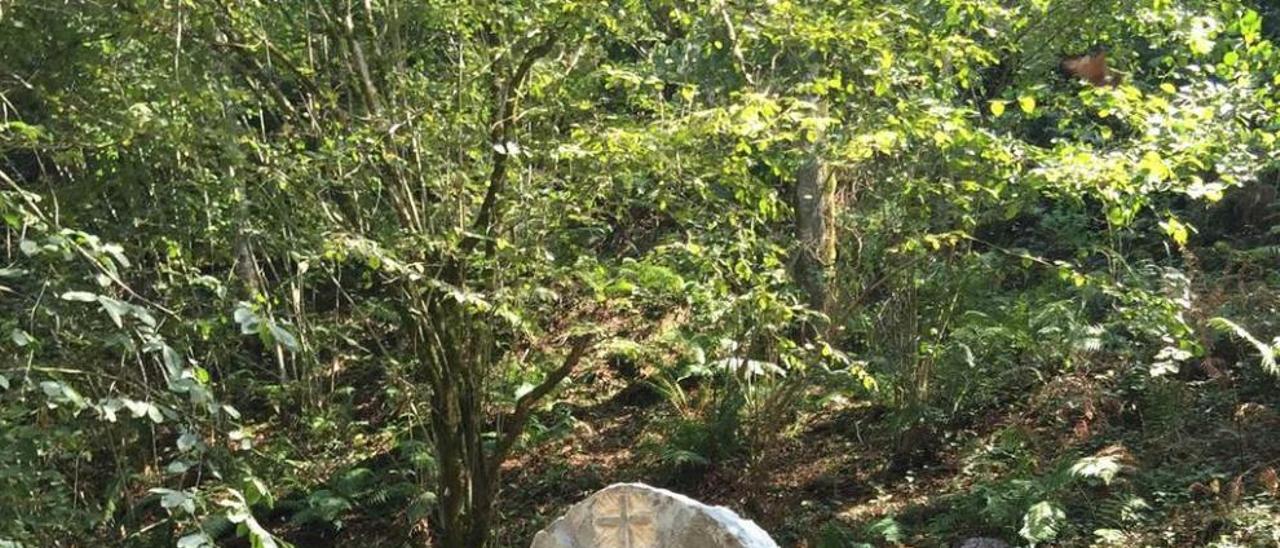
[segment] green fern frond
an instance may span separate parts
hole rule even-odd
[[[699,454],[689,450],[679,449],[671,449],[664,452],[662,456],[664,461],[671,465],[681,466],[686,465],[704,466],[710,463],[709,459]]]
[[[1253,345],[1260,355],[1260,364],[1263,370],[1272,375],[1280,377],[1280,367],[1277,363],[1276,355],[1278,351],[1276,347],[1256,338],[1245,328],[1223,317],[1215,317],[1208,320],[1209,325],[1222,332],[1234,335]]]
[[[855,533],[851,530],[835,521],[830,521],[820,531],[817,544],[818,548],[855,548],[869,545],[859,542]]]
[[[1263,260],[1280,257],[1280,245],[1271,245],[1269,246],[1262,246],[1253,248],[1243,251],[1243,254],[1252,259]]]

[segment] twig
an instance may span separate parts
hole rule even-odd
[[[755,86],[754,80],[747,68],[747,64],[744,57],[736,31],[727,9],[727,3],[722,3],[719,10],[726,28],[732,54],[737,62],[738,68],[742,75],[749,85]]]

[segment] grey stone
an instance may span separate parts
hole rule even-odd
[[[1011,546],[1002,540],[985,537],[976,537],[967,539],[961,543],[956,545],[959,548],[1011,548]]]
[[[639,483],[611,485],[571,507],[565,514],[535,536],[531,548],[778,548],[777,544],[754,522],[742,518],[728,508],[706,505],[683,495]]]

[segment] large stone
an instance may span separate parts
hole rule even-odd
[[[999,539],[984,537],[976,537],[967,539],[961,543],[956,545],[957,548],[1012,548],[1009,544]]]
[[[680,494],[639,483],[611,485],[576,504],[565,514],[535,536],[531,548],[777,548],[777,544],[754,522],[742,518],[728,508],[706,505]]]

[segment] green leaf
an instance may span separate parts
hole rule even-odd
[[[185,364],[182,355],[176,350],[167,344],[163,344],[162,351],[163,362],[166,368],[166,371],[170,379],[176,379],[181,377]]]
[[[1024,113],[1029,114],[1035,110],[1037,102],[1034,96],[1025,95],[1018,98],[1018,102],[1021,109]]]
[[[1239,26],[1240,32],[1246,44],[1252,43],[1258,40],[1260,34],[1262,29],[1262,19],[1257,11],[1248,8],[1239,21]]]
[[[100,403],[97,408],[102,416],[102,419],[112,423],[117,422],[117,412],[124,407],[124,402],[117,398],[112,398],[101,402]]]
[[[101,249],[112,257],[116,262],[118,264],[123,267],[127,267],[131,266],[129,261],[123,251],[123,247],[117,244],[105,244]]]
[[[155,319],[148,310],[140,306],[133,305],[129,305],[130,314],[149,327],[154,328],[156,327],[157,323]]]
[[[1130,220],[1130,211],[1125,208],[1118,205],[1113,205],[1107,209],[1106,216],[1108,222],[1113,225],[1118,226],[1126,226]]]
[[[1188,241],[1190,231],[1190,227],[1173,217],[1169,217],[1166,221],[1159,222],[1159,226],[1180,246],[1185,246]]]
[[[194,434],[189,432],[185,432],[178,438],[177,443],[178,450],[183,453],[188,452],[197,447],[200,443],[199,438]]]
[[[1072,466],[1071,471],[1073,474],[1084,477],[1090,477],[1102,479],[1103,483],[1109,485],[1114,478],[1118,475],[1122,468],[1119,458],[1114,456],[1100,456],[1098,457],[1086,457],[1079,460]]]
[[[1153,363],[1149,369],[1149,375],[1152,377],[1160,377],[1175,374],[1181,369],[1178,363],[1173,361],[1158,361]]]
[[[195,500],[193,494],[186,492],[163,488],[151,488],[149,492],[161,495],[161,507],[172,512],[174,508],[178,508],[189,514],[195,514]]]
[[[1157,181],[1164,181],[1172,178],[1172,172],[1160,154],[1154,151],[1147,151],[1139,162],[1137,167],[1141,170],[1147,173],[1149,179]]]
[[[1219,24],[1215,17],[1207,16],[1194,17],[1191,21],[1191,30],[1188,38],[1190,48],[1192,52],[1198,55],[1206,55],[1212,52],[1215,46],[1214,38],[1218,32]]]
[[[163,414],[159,408],[152,403],[125,399],[123,401],[124,405],[135,419],[145,416],[151,420],[154,424],[161,424],[164,420]]]
[[[149,405],[147,409],[147,416],[152,422],[156,424],[160,424],[164,422],[164,418],[160,408],[154,405]]]
[[[0,130],[6,131],[12,131],[19,135],[29,142],[34,142],[38,140],[44,132],[43,127],[36,125],[31,125],[20,121],[14,120],[0,125]]]
[[[39,245],[33,241],[24,239],[19,242],[19,248],[22,253],[27,256],[32,256],[37,254],[41,251]]]
[[[1224,184],[1220,183],[1206,183],[1199,178],[1193,176],[1190,183],[1186,186],[1185,193],[1190,197],[1194,199],[1204,199],[1210,202],[1216,202],[1221,199],[1226,188]]]
[[[280,546],[272,535],[255,520],[252,518],[246,521],[250,536],[252,548],[278,548]]]
[[[244,493],[247,504],[252,505],[261,503],[269,508],[273,507],[275,502],[274,498],[266,484],[256,477],[250,476],[244,479]]]
[[[892,544],[899,544],[905,540],[906,535],[901,525],[892,515],[881,519],[868,527],[867,532],[882,538],[884,542]]]
[[[87,404],[81,395],[71,387],[63,383],[55,381],[41,381],[40,386],[43,393],[48,397],[50,405],[54,407],[60,404],[69,404],[78,411],[85,408]]]
[[[225,513],[226,520],[234,524],[238,524],[240,529],[248,534],[252,548],[276,548],[280,546],[271,534],[257,522],[249,508],[244,496],[238,491],[231,488],[230,492],[239,500],[224,501],[220,503],[228,508]]]
[[[989,106],[990,111],[994,116],[998,117],[1002,116],[1006,109],[1007,101],[999,100],[992,100]]]
[[[125,399],[121,401],[135,419],[146,415],[151,404],[144,402],[137,401],[129,399]]]
[[[1042,501],[1032,506],[1025,514],[1023,520],[1023,525],[1019,532],[1020,536],[1035,544],[1052,540],[1059,534],[1061,526],[1066,519],[1065,513],[1056,505],[1047,501]]]
[[[1125,542],[1126,537],[1123,531],[1115,529],[1109,529],[1103,528],[1094,530],[1094,535],[1099,541],[1108,545],[1124,545],[1131,544]]]
[[[273,340],[283,346],[288,350],[295,353],[299,350],[298,340],[289,332],[277,323],[272,320],[268,325]]]
[[[100,295],[97,299],[98,301],[117,327],[123,327],[123,316],[131,312],[127,304],[110,297]]]
[[[1236,323],[1223,317],[1215,317],[1208,320],[1209,325],[1221,331],[1232,334],[1253,345],[1260,355],[1260,364],[1263,370],[1274,376],[1280,376],[1280,367],[1277,363],[1277,355],[1280,350],[1277,346],[1270,345],[1254,337],[1248,330]]]
[[[34,339],[25,331],[19,328],[13,328],[10,333],[10,337],[14,344],[20,347],[24,347],[34,342]]]
[[[69,291],[61,294],[61,299],[69,301],[84,302],[94,302],[98,301],[98,295],[90,292],[80,291]]]
[[[203,532],[197,532],[181,537],[177,542],[177,548],[212,548],[216,546],[213,538]]]
[[[243,303],[235,309],[233,313],[233,318],[240,325],[241,334],[248,335],[253,334],[258,332],[258,326],[260,322],[254,311]]]

